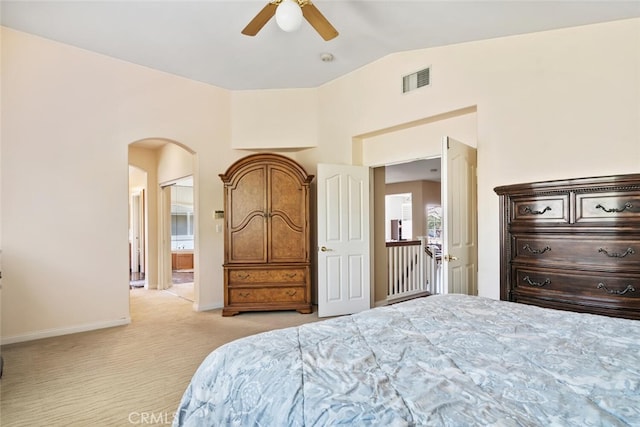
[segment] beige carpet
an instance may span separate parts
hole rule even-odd
[[[182,395],[194,371],[210,351],[231,340],[271,329],[292,326],[318,320],[317,313],[303,315],[294,311],[246,313],[224,319],[218,310],[194,313],[191,302],[166,292],[140,289],[132,289],[131,294],[131,309],[132,321],[130,325],[59,337],[3,346],[4,374],[0,382],[0,425],[6,426],[98,426],[169,425]]]
[[[167,292],[191,302],[194,302],[194,283],[193,282],[189,283],[173,283],[170,288],[165,290]]]

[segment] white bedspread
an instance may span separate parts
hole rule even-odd
[[[251,336],[228,344],[216,350],[202,363],[188,387],[177,411],[173,426],[324,426],[335,425],[426,426],[640,426],[640,321],[558,311],[470,296],[444,295],[422,298],[357,314]]]

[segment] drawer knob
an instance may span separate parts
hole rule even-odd
[[[551,251],[551,247],[547,246],[542,249],[534,249],[532,248],[527,244],[523,246],[523,250],[526,250],[533,254],[542,254],[548,251]]]
[[[238,277],[241,279],[246,279],[250,277],[250,274],[248,273],[238,273]]]
[[[627,250],[623,253],[611,253],[607,251],[607,250],[603,248],[599,248],[598,251],[599,253],[603,253],[607,256],[610,257],[619,258],[623,258],[627,256],[628,255],[633,255],[636,251],[632,248],[627,248]]]
[[[543,209],[542,211],[532,209],[528,206],[524,208],[524,213],[536,215],[541,215],[545,213],[546,211],[550,211],[553,209],[552,208],[548,206]]]
[[[288,296],[293,297],[295,294],[296,296],[297,291],[295,290],[288,290],[287,293]]]
[[[617,213],[624,212],[625,210],[633,208],[633,206],[630,202],[626,202],[622,208],[607,208],[600,204],[596,205],[595,208],[597,209],[601,209],[605,212],[610,213]]]
[[[288,273],[287,272],[286,277],[291,278],[292,278],[296,277],[296,273]]]
[[[611,290],[607,288],[604,284],[605,283],[599,283],[597,286],[598,289],[602,289],[608,293],[611,294],[619,295],[623,295],[627,293],[628,292],[635,292],[635,288],[631,285],[627,285],[627,287],[623,290],[622,291],[618,290]]]
[[[238,295],[243,298],[245,298],[249,296],[251,294],[248,292],[239,292],[239,294]]]
[[[530,276],[526,276],[522,279],[531,286],[540,287],[550,284],[550,279],[547,278],[544,282],[537,282],[533,281],[528,277]]]

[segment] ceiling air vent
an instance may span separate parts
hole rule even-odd
[[[424,69],[414,73],[407,75],[403,77],[403,94],[413,90],[426,86],[430,85],[430,67]]]

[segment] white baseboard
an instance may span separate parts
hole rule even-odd
[[[203,304],[201,305],[194,302],[193,307],[194,311],[205,311],[223,308],[224,304],[221,302],[217,302],[210,304]]]
[[[19,335],[10,336],[1,338],[0,344],[4,345],[41,339],[76,333],[126,325],[131,323],[131,319],[128,315],[127,317],[109,321],[92,323],[64,328],[60,328],[50,329]]]
[[[383,299],[385,300],[375,301],[374,303],[374,307],[379,307],[388,305],[389,303],[387,299]]]

